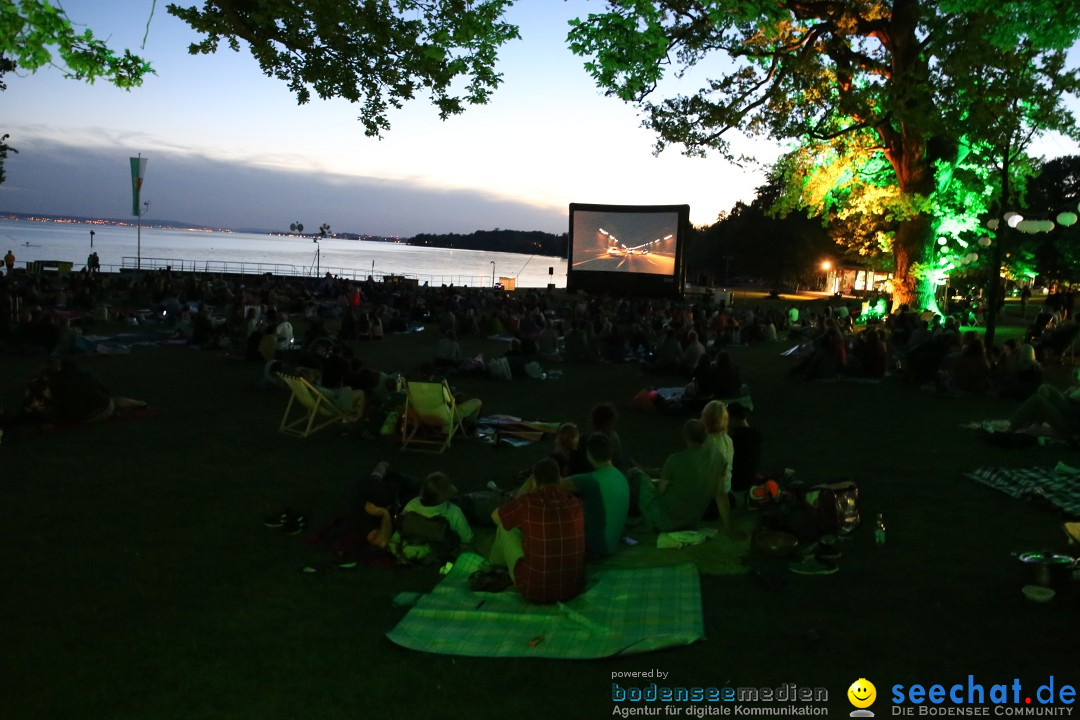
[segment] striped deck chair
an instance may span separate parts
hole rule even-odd
[[[453,436],[462,429],[461,419],[458,415],[455,398],[445,380],[441,382],[407,382],[406,399],[402,425],[402,449],[410,448],[441,453],[450,446]]]
[[[348,416],[316,387],[304,378],[279,373],[279,377],[288,385],[291,395],[278,430],[283,433],[305,438],[330,425],[344,420]]]

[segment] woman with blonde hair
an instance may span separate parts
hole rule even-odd
[[[732,529],[730,523],[730,499],[734,450],[732,439],[728,434],[729,414],[726,406],[721,400],[712,400],[705,405],[701,412],[700,419],[707,431],[706,447],[714,454],[716,470],[720,475],[720,486],[717,491],[717,508],[723,529],[731,535]]]

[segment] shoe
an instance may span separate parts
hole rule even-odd
[[[270,528],[280,528],[292,521],[299,522],[302,526],[305,521],[304,513],[300,513],[287,509],[266,517],[263,522],[264,526]]]
[[[842,553],[833,545],[821,544],[816,548],[815,557],[819,562],[832,563],[842,558]]]
[[[838,569],[837,565],[832,565],[808,559],[803,561],[789,563],[789,570],[795,574],[806,575],[825,575],[837,573]]]
[[[284,525],[287,518],[287,513],[283,513],[267,516],[263,522],[264,526],[270,528],[280,528]]]

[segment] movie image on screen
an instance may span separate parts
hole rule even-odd
[[[571,270],[647,274],[671,276],[675,274],[680,218],[678,211],[662,212],[632,212],[576,209],[572,212]]]

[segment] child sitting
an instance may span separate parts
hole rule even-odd
[[[449,500],[457,493],[446,474],[438,471],[427,476],[422,483],[419,496],[409,501],[404,507],[398,521],[398,531],[390,544],[396,555],[406,560],[422,561],[433,553],[440,559],[444,556],[455,556],[458,545],[471,543],[475,536],[461,508]]]

